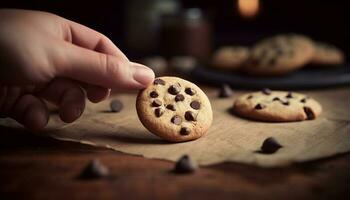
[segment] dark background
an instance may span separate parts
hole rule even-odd
[[[214,30],[213,46],[216,47],[225,44],[240,44],[249,45],[258,39],[262,37],[280,33],[293,32],[305,34],[317,40],[326,41],[340,47],[349,55],[350,49],[350,42],[349,37],[350,33],[349,24],[350,15],[346,1],[328,1],[310,0],[306,1],[286,0],[281,1],[275,0],[261,0],[261,13],[253,20],[246,20],[239,17],[236,7],[236,1],[232,0],[215,0],[215,4],[209,0],[183,0],[181,5],[185,8],[198,7],[206,11],[213,25]],[[29,9],[40,10],[51,12],[86,25],[99,31],[111,38],[122,50],[128,52],[125,42],[126,34],[124,30],[125,24],[125,16],[127,0],[122,0],[114,1],[110,0],[88,1],[55,1],[33,0],[4,0],[0,2],[0,7]]]

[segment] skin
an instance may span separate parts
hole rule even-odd
[[[82,25],[50,13],[24,10],[0,9],[0,117],[11,117],[29,129],[37,131],[42,129],[47,125],[49,114],[46,102],[50,102],[58,107],[60,118],[65,122],[70,123],[80,117],[84,110],[86,96],[92,102],[96,103],[102,101],[108,97],[111,89],[122,90],[140,89],[145,87],[154,80],[154,74],[152,70],[143,65],[129,61],[127,57],[104,35]]]

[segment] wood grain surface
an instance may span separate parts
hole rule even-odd
[[[345,154],[335,157],[301,164],[297,164],[287,167],[266,169],[235,163],[227,163],[201,168],[194,174],[180,175],[172,173],[173,163],[160,160],[151,160],[136,156],[132,156],[106,149],[75,143],[58,141],[47,137],[40,137],[23,130],[16,130],[0,127],[1,136],[0,145],[0,199],[350,199],[350,154]],[[109,168],[111,174],[108,178],[99,180],[82,180],[77,178],[81,170],[88,162],[96,157]],[[350,94],[344,94],[345,98]]]

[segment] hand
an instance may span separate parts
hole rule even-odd
[[[60,118],[65,122],[69,123],[79,118],[85,107],[85,92],[90,102],[99,102],[108,97],[111,89],[137,89],[144,88],[154,80],[154,72],[143,65],[131,62],[106,36],[84,26],[52,14],[43,12],[22,10],[0,9],[0,114],[5,117],[11,117],[32,130],[39,130],[46,126],[49,117],[47,106],[43,100],[50,102],[58,106]]]

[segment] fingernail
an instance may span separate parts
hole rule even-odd
[[[149,85],[154,79],[155,76],[153,71],[149,68],[143,65],[135,63],[131,63],[131,64],[134,69],[133,78],[139,83],[145,86]]]

